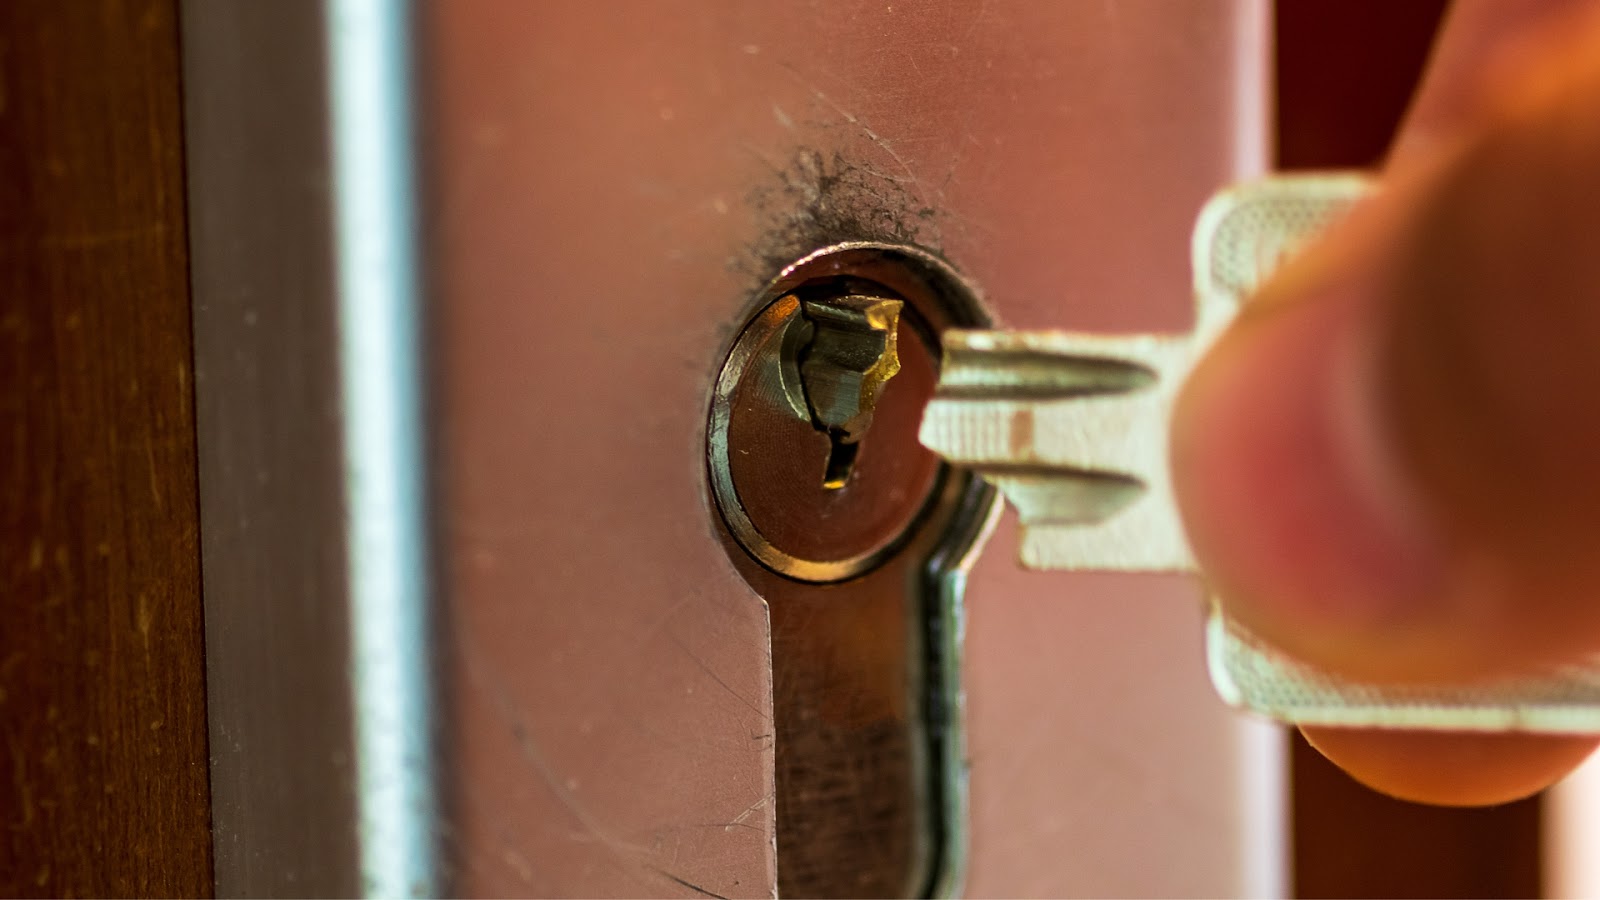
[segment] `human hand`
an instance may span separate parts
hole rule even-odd
[[[1458,4],[1444,31],[1430,71],[1383,176],[1383,190],[1267,286],[1193,374],[1174,422],[1173,465],[1179,502],[1195,552],[1231,616],[1292,655],[1350,677],[1392,681],[1463,681],[1600,652],[1600,6],[1568,0],[1499,0]],[[1473,735],[1307,727],[1307,739],[1353,775],[1380,790],[1410,799],[1457,805],[1502,802],[1538,791],[1579,763],[1600,739],[1584,736]]]

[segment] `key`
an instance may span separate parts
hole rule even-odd
[[[1041,569],[1147,572],[1195,570],[1194,561],[1174,506],[1166,455],[1172,406],[1191,368],[1259,285],[1289,256],[1342,214],[1371,187],[1363,175],[1334,173],[1275,177],[1226,189],[1209,201],[1198,218],[1192,244],[1196,322],[1189,334],[1102,335],[1059,331],[950,331],[944,337],[944,361],[937,390],[924,415],[919,440],[951,463],[971,469],[993,483],[1019,512],[1024,566]],[[1255,638],[1208,597],[1205,633],[1207,669],[1218,694],[1235,707],[1295,724],[1453,730],[1600,733],[1600,658],[1512,677],[1465,684],[1394,687],[1344,679],[1292,659]]]

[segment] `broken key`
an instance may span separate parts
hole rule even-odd
[[[954,464],[969,468],[995,484],[1019,512],[1023,563],[1031,568],[1112,571],[1194,571],[1195,564],[1175,509],[1166,457],[1171,409],[1189,371],[1250,295],[1283,260],[1346,211],[1370,186],[1356,173],[1281,176],[1229,188],[1210,200],[1197,221],[1192,247],[1197,323],[1190,334],[1103,335],[1067,332],[952,331],[944,336],[945,355],[937,391],[922,421],[921,442]],[[1216,691],[1230,704],[1289,723],[1390,728],[1587,733],[1600,732],[1600,660],[1468,684],[1395,686],[1357,682],[1324,672],[1274,650],[1227,617],[1215,601],[1209,601],[1205,633],[1207,666]]]

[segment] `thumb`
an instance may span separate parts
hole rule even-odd
[[[1409,156],[1386,178],[1387,189],[1266,288],[1192,376],[1174,421],[1173,467],[1178,500],[1197,555],[1232,617],[1296,657],[1350,676],[1378,680],[1463,680],[1600,651],[1600,266],[1600,31],[1586,25],[1494,90],[1471,125],[1449,142]]]

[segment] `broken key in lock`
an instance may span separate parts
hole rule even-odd
[[[830,448],[823,476],[823,487],[832,490],[842,489],[849,481],[861,441],[870,426],[875,406],[888,381],[898,373],[897,327],[902,301],[862,294],[843,294],[823,300],[804,300],[800,312],[810,329],[810,337],[799,353],[800,382],[805,396],[805,407],[815,428],[828,436]]]
[[[1196,324],[1190,334],[1117,336],[1061,332],[966,331],[946,333],[940,381],[919,433],[922,442],[952,463],[971,468],[995,484],[1019,511],[1023,563],[1033,568],[1129,571],[1192,571],[1196,567],[1174,506],[1167,463],[1167,430],[1173,404],[1191,367],[1233,318],[1241,304],[1285,258],[1338,217],[1369,188],[1366,179],[1354,173],[1276,177],[1224,190],[1202,210],[1192,239]],[[1296,661],[1257,640],[1209,601],[1205,654],[1213,684],[1226,702],[1294,724],[1489,731],[1600,733],[1600,659],[1476,684],[1395,686],[1349,681]]]

